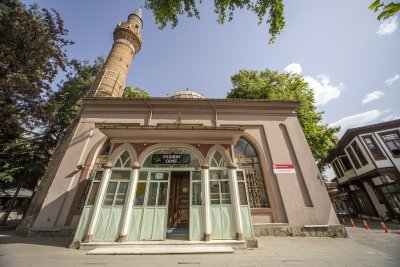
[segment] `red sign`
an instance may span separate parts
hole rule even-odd
[[[273,170],[275,174],[278,173],[295,173],[295,168],[293,164],[273,164]]]

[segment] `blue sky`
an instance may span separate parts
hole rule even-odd
[[[144,41],[142,49],[133,62],[127,81],[128,85],[141,87],[153,96],[167,96],[175,91],[188,88],[211,98],[224,98],[231,88],[230,77],[241,69],[258,70],[271,69],[281,71],[301,72],[315,91],[319,111],[324,111],[324,123],[342,126],[342,133],[348,128],[394,119],[400,117],[400,31],[397,26],[400,19],[400,15],[386,22],[377,22],[376,15],[367,8],[374,1],[356,0],[315,1],[310,0],[284,1],[285,5],[286,27],[274,45],[268,45],[268,27],[264,24],[258,25],[256,16],[245,10],[235,12],[234,21],[218,26],[213,9],[213,1],[205,1],[199,7],[201,20],[181,18],[178,26],[172,30],[168,27],[162,31],[158,29],[150,12],[143,9],[143,33]],[[65,26],[70,32],[68,37],[76,43],[68,48],[68,54],[70,58],[94,60],[99,55],[106,57],[112,45],[112,33],[115,26],[137,8],[144,5],[144,1],[71,0],[67,1],[39,0],[39,5],[43,7],[53,7],[60,13],[65,22]],[[34,1],[24,0],[28,4]]]

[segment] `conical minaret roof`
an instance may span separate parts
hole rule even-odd
[[[142,18],[142,9],[140,8],[138,8],[133,14],[139,17],[140,18]]]

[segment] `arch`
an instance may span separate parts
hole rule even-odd
[[[105,135],[92,147],[85,161],[84,165],[85,167],[81,173],[77,184],[75,196],[71,205],[64,225],[66,226],[70,226],[74,216],[79,214],[79,207],[83,201],[81,200],[86,200],[85,193],[85,189],[88,185],[88,181],[90,177],[91,171],[95,165],[96,159],[99,154],[104,146],[109,140]]]
[[[221,145],[217,144],[215,145],[209,149],[209,150],[206,157],[206,164],[207,162],[208,166],[211,166],[211,162],[214,155],[217,151],[221,153],[221,154],[225,159],[228,165],[234,165],[234,164],[228,150]]]
[[[247,133],[245,133],[240,137],[248,141],[253,147],[260,161],[260,165],[263,171],[263,173],[267,173],[267,172],[269,168],[265,163],[267,162],[267,160],[263,151],[260,147],[258,143],[255,139],[254,137]]]
[[[90,166],[90,170],[93,167],[96,161],[96,159],[103,148],[104,146],[109,140],[106,136],[104,136],[94,145],[88,155],[84,164],[86,166]]]
[[[109,157],[108,162],[111,162],[113,167],[115,163],[120,155],[125,151],[126,151],[130,154],[131,160],[131,166],[134,166],[134,164],[137,160],[137,155],[136,151],[132,146],[131,144],[127,143],[123,143],[123,144],[113,151]]]
[[[200,151],[191,145],[178,143],[159,143],[161,144],[156,144],[149,147],[142,152],[137,160],[141,167],[148,156],[153,152],[159,149],[166,148],[181,148],[186,149],[190,151],[195,154],[200,163],[201,167],[202,166],[204,165],[206,161],[204,157]]]
[[[263,172],[263,167],[260,161],[260,154],[257,150],[256,146],[251,142],[247,136],[242,136],[234,146],[234,156],[237,162],[237,165],[245,171],[247,184],[247,188],[249,196],[250,203],[250,207],[255,208],[267,208],[271,207],[271,200],[269,196],[269,185],[266,180],[265,170]]]

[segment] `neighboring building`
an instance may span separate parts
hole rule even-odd
[[[22,187],[19,191],[17,196],[14,202],[10,213],[7,220],[12,221],[16,221],[21,220],[23,215],[28,207],[30,199],[34,191]],[[4,214],[9,206],[12,199],[16,192],[17,188],[15,187],[7,189],[3,190],[0,190],[0,218],[3,218]]]
[[[348,193],[340,188],[339,185],[338,180],[336,177],[330,181],[325,181],[325,185],[326,187],[336,213],[339,217],[342,216],[347,217],[345,216],[350,216],[354,215],[355,210],[353,206]]]
[[[356,128],[348,129],[339,142],[336,147],[329,155],[328,159],[338,179],[339,186],[349,194],[358,214],[364,217],[387,218],[388,215],[391,218],[399,218],[400,214],[400,120],[390,121]]]
[[[89,97],[84,99],[81,115],[70,128],[68,134],[59,145],[24,220],[16,231],[23,235],[74,235],[76,243],[93,244],[106,241],[119,242],[172,239],[201,240],[207,241],[219,239],[236,240],[252,239],[255,235],[275,233],[263,229],[275,227],[279,232],[283,227],[308,232],[316,225],[320,234],[321,227],[329,230],[340,227],[325,187],[294,110],[300,104],[295,101],[277,101],[230,99],[206,99],[198,93],[187,91],[180,91],[167,98],[129,99],[121,97],[129,67],[134,54],[140,50],[142,21],[138,11],[128,17],[128,22],[120,23],[114,32],[114,44],[103,70],[94,84]]]

